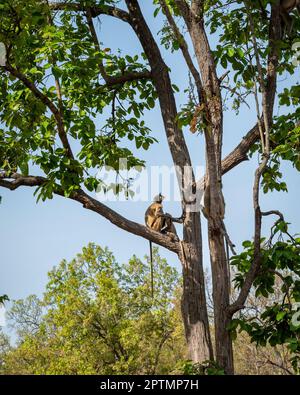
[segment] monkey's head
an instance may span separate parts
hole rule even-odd
[[[154,197],[153,200],[155,203],[162,203],[162,201],[163,201],[165,197],[160,193]]]

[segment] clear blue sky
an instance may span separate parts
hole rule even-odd
[[[47,272],[64,258],[70,260],[89,242],[94,242],[111,249],[119,261],[124,262],[135,253],[141,257],[149,253],[148,241],[125,232],[119,229],[96,214],[83,209],[78,203],[58,197],[46,202],[36,204],[32,189],[20,189],[13,192],[1,189],[0,193],[3,198],[0,208],[0,294],[7,293],[11,299],[23,298],[33,293],[41,295],[47,281]],[[241,241],[252,238],[253,231],[252,188],[253,176],[257,162],[257,156],[249,162],[245,162],[225,176],[223,181],[226,204],[226,224],[232,240],[239,246]],[[299,174],[286,163],[282,168],[290,193],[275,193],[262,199],[263,210],[278,209],[283,212],[287,220],[293,223],[291,230],[295,232],[300,229],[299,208]],[[102,18],[100,37],[106,47],[114,49],[121,48],[124,54],[142,52],[134,35],[124,23],[111,18]],[[224,156],[232,149],[255,122],[255,107],[250,110],[246,108],[237,117],[233,111],[227,111],[225,117]],[[166,141],[159,109],[146,114],[146,120],[154,135],[160,141],[143,155],[148,165],[171,165],[171,160]],[[184,90],[187,80],[186,69],[179,53],[171,55],[163,51],[166,62],[172,69],[173,82]],[[130,219],[143,223],[145,210],[149,202],[136,203],[128,202],[120,202],[109,205],[113,208]],[[203,136],[194,136],[186,129],[185,134],[194,164],[204,166],[204,143]],[[145,14],[149,16],[150,25],[154,33],[160,29],[159,20],[154,20],[152,2],[143,2]],[[181,214],[179,203],[166,202],[166,210],[176,216]],[[175,255],[161,248],[161,255],[168,258],[169,263],[181,269]],[[206,264],[208,264],[208,252],[206,238],[206,224],[204,220],[203,231],[205,244],[204,255]],[[185,101],[184,93],[177,94],[179,104]],[[299,70],[295,78],[299,80]],[[270,224],[270,218],[265,225]],[[287,83],[283,81],[281,86]]]

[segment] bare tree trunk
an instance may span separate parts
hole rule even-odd
[[[223,368],[226,374],[234,374],[233,356],[232,341],[227,326],[230,321],[227,311],[229,304],[230,277],[226,254],[225,255],[224,236],[220,228],[217,228],[209,224],[209,243],[212,272],[214,312],[215,333],[216,361],[219,366]]]
[[[221,163],[222,153],[223,122],[222,115],[222,99],[220,89],[220,82],[217,75],[215,63],[205,30],[205,26],[203,17],[204,11],[204,1],[193,1],[190,6],[184,0],[175,0],[189,31],[193,45],[200,72],[203,85],[201,95],[201,101],[204,106],[205,124],[205,134],[207,161],[207,171],[206,184],[208,197],[208,207],[205,207],[208,213],[209,243],[212,273],[216,348],[216,362],[224,369],[227,374],[233,374],[233,362],[232,343],[227,329],[228,319],[227,308],[229,304],[229,294],[230,282],[224,242],[223,224],[224,210],[224,202],[221,183],[222,171]]]
[[[202,362],[206,360],[213,360],[213,352],[209,328],[206,299],[205,290],[205,286],[202,259],[201,233],[200,218],[199,213],[187,213],[187,217],[185,221],[184,230],[184,236],[183,247],[184,253],[181,258],[183,269],[183,283],[182,306],[182,314],[190,357],[193,362]]]
[[[217,139],[213,137],[223,134],[215,131],[222,128],[222,118],[219,111],[212,111],[213,116],[212,119],[216,122],[212,129],[214,132],[211,137],[209,131],[206,134],[207,158],[207,169],[209,184],[209,198],[208,235],[212,276],[212,282],[214,309],[215,339],[215,345],[216,361],[219,366],[223,368],[226,374],[234,374],[234,368],[232,342],[227,326],[231,319],[228,313],[228,309],[230,302],[230,273],[228,259],[225,248],[224,233],[225,230],[223,221],[225,213],[225,205],[222,192],[220,150]]]
[[[227,254],[226,253],[224,238],[224,227],[223,220],[225,212],[225,206],[222,193],[221,178],[221,168],[219,165],[219,156],[216,142],[208,133],[206,133],[207,155],[207,171],[209,183],[209,207],[206,208],[208,212],[208,235],[211,265],[214,311],[215,337],[215,345],[216,361],[219,366],[223,368],[226,374],[234,374],[232,342],[227,326],[230,321],[230,317],[228,313],[230,290],[230,274]],[[218,116],[214,119],[217,120]],[[220,126],[222,121],[220,120]]]

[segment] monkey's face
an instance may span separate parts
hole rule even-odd
[[[159,203],[163,203],[161,202],[165,199],[165,195],[164,197],[160,192],[159,195],[156,195],[153,200],[154,202]]]
[[[165,196],[163,196],[161,193],[159,195],[160,201],[161,204],[162,202],[165,198]]]

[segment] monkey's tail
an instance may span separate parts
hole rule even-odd
[[[152,245],[152,241],[149,241],[150,251],[150,268],[151,284],[151,293],[152,299],[154,296],[154,279],[153,262],[153,254]]]

